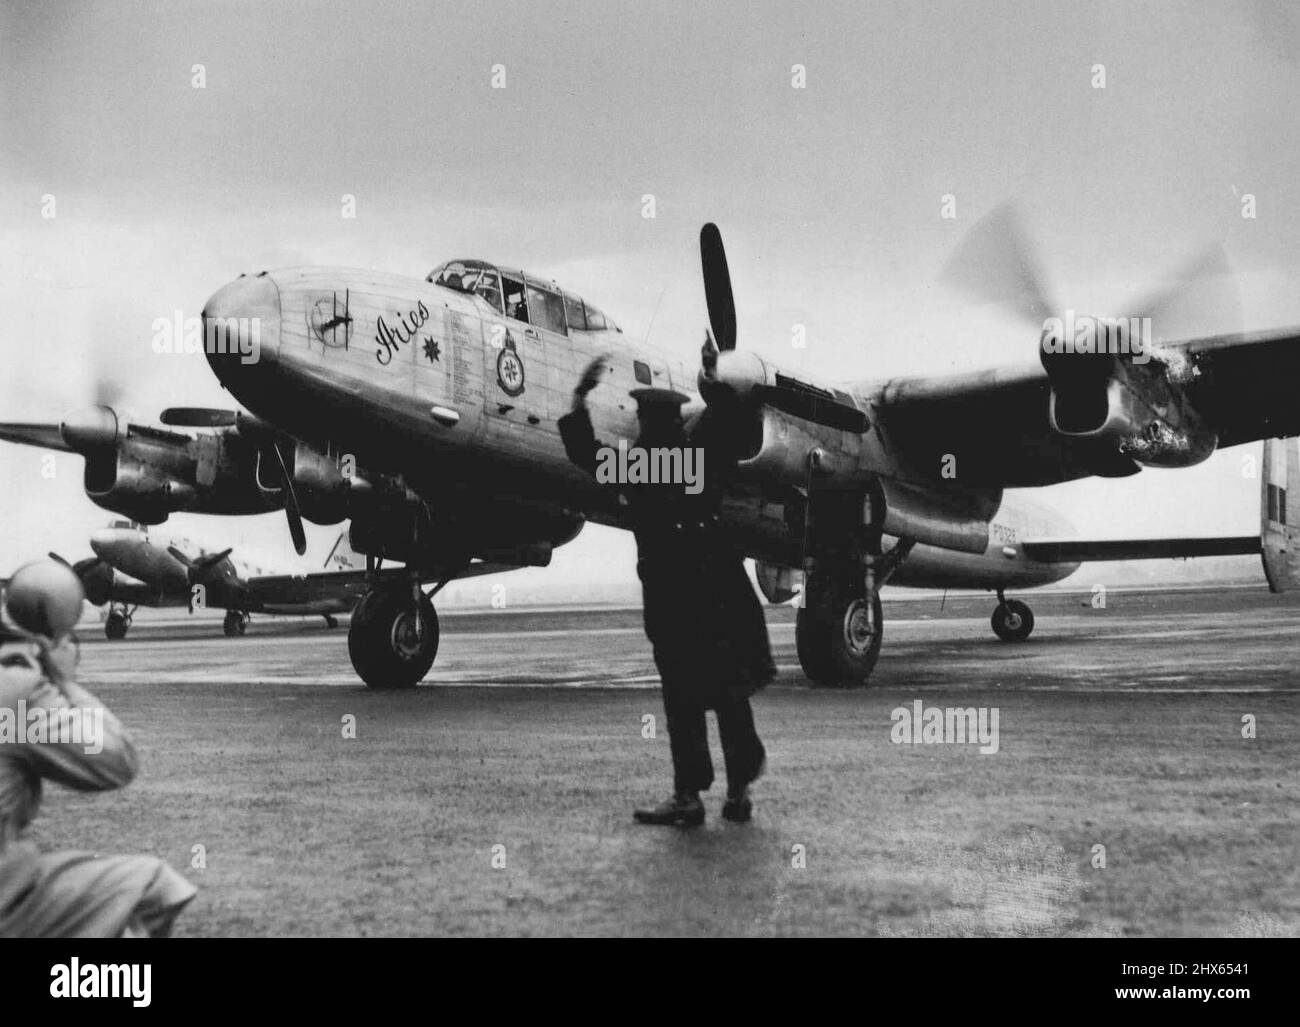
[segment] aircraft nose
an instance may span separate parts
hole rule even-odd
[[[115,544],[122,540],[122,533],[119,529],[106,528],[97,530],[91,533],[89,540],[90,547],[97,557],[106,559],[110,551],[114,548]]]
[[[242,275],[213,294],[206,303],[202,313],[204,348],[209,363],[217,377],[234,392],[232,384],[253,377],[258,365],[274,363],[278,353],[281,317],[279,289],[273,279],[265,271],[255,275]]]

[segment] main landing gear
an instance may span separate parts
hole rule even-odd
[[[133,621],[134,608],[130,609],[124,604],[110,603],[108,614],[105,621],[105,635],[110,640],[120,640],[126,637],[129,628]]]
[[[410,688],[419,683],[429,671],[436,657],[440,635],[438,618],[430,597],[425,594],[418,579],[407,584],[378,584],[364,595],[353,612],[348,634],[349,653],[355,670],[367,686],[378,689]]]
[[[883,639],[883,613],[878,591],[908,555],[915,542],[901,539],[888,553],[882,553],[880,528],[872,526],[872,502],[859,496],[815,491],[810,485],[808,538],[826,540],[805,563],[805,584],[796,622],[796,647],[801,667],[815,685],[825,687],[857,687],[866,684],[877,662]]]
[[[999,603],[992,613],[991,620],[992,629],[999,639],[1005,642],[1019,642],[1028,638],[1034,628],[1034,616],[1028,604],[1015,600],[1006,600],[1002,589],[997,589]]]
[[[239,637],[244,635],[250,620],[250,616],[246,611],[228,610],[224,618],[223,629],[226,637]]]

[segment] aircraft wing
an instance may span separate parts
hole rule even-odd
[[[1119,540],[1098,540],[1028,541],[1020,544],[1021,551],[1030,559],[1045,562],[1075,563],[1079,562],[1260,554],[1262,540],[1256,535],[1240,537],[1208,537]]]
[[[244,583],[250,596],[261,606],[276,606],[303,605],[333,600],[359,599],[370,587],[365,570],[347,571],[323,572],[300,575],[276,575],[247,578]],[[457,579],[501,573],[519,569],[518,565],[484,561],[472,563],[463,572],[456,575]],[[409,581],[406,569],[390,568],[379,571],[378,580],[404,584]]]
[[[1007,488],[1045,485],[1093,475],[1120,477],[1138,472],[1139,464],[1116,445],[1115,439],[1102,436],[1066,436],[1054,430],[1048,420],[1053,384],[1043,366],[1032,366],[937,377],[897,378],[872,391],[880,430],[907,463],[931,476],[948,455],[955,459],[955,480],[969,486]],[[1206,337],[1164,347],[1147,365],[1154,368],[1160,358],[1168,388],[1185,400],[1224,447],[1271,437],[1300,435],[1300,404],[1295,401],[1296,382],[1300,382],[1300,327],[1276,331]],[[1154,406],[1169,402],[1163,381],[1158,395],[1142,396]]]

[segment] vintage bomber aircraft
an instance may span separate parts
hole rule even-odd
[[[337,627],[337,616],[349,613],[367,586],[367,576],[356,567],[339,565],[335,554],[350,551],[342,534],[326,562],[327,572],[307,572],[292,568],[270,568],[253,564],[230,548],[220,549],[190,539],[149,533],[146,527],[129,521],[115,521],[91,534],[89,542],[94,555],[71,564],[56,552],[49,556],[72,567],[81,579],[89,602],[97,606],[109,606],[103,629],[109,640],[125,638],[137,607],[183,607],[194,610],[199,604],[226,611],[223,626],[226,637],[243,636],[253,612],[276,616],[322,616],[330,628]]]
[[[1004,640],[1024,639],[1034,627],[1030,608],[1003,593],[1063,579],[1082,559],[1260,552],[1259,537],[1089,543],[1062,541],[1068,527],[1012,489],[1198,463],[1219,446],[1300,434],[1300,410],[1289,389],[1300,370],[1300,331],[1162,339],[1160,351],[1144,364],[1125,354],[1042,354],[1034,365],[944,377],[910,377],[842,385],[815,381],[737,348],[736,313],[720,233],[708,224],[701,233],[701,256],[712,335],[698,370],[626,338],[598,308],[544,279],[480,260],[451,261],[420,280],[371,271],[305,267],[241,276],[212,295],[204,309],[206,357],[218,378],[249,411],[170,409],[163,422],[205,431],[164,441],[165,430],[138,430],[102,407],[58,426],[0,425],[0,438],[73,442],[87,455],[86,490],[99,504],[163,519],[174,508],[246,513],[282,505],[300,551],[303,518],[326,524],[351,518],[351,541],[377,574],[352,619],[348,643],[354,667],[369,686],[409,686],[424,678],[437,653],[439,624],[425,584],[441,585],[482,565],[546,565],[553,548],[575,537],[586,519],[625,526],[624,509],[566,459],[556,426],[585,367],[603,361],[604,379],[588,398],[601,438],[636,437],[634,389],[661,386],[689,394],[688,417],[714,402],[723,409],[746,454],[722,511],[723,524],[757,561],[759,586],[773,603],[792,598],[796,571],[805,575],[796,636],[801,664],[814,683],[854,684],[866,681],[879,653],[883,624],[878,589],[883,584],[996,590],[993,630]],[[1274,589],[1291,586],[1298,510],[1278,520],[1277,492],[1265,528],[1264,560]],[[1003,268],[1027,268],[1022,241],[995,217]],[[1053,309],[1032,273],[1016,285],[1037,323]],[[1128,309],[1161,324],[1179,301],[1172,293]],[[257,332],[258,361],[241,359],[250,350],[245,333]],[[1005,299],[1005,279],[984,284]],[[998,268],[982,253],[978,267]]]

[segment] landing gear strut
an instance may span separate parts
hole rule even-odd
[[[124,605],[110,604],[109,610],[105,623],[105,635],[110,640],[120,640],[125,638],[133,619],[131,613]]]
[[[223,624],[224,634],[228,637],[239,637],[245,634],[250,618],[247,612],[234,610],[228,610],[225,616]]]
[[[992,613],[991,624],[994,632],[1003,642],[1014,642],[1023,641],[1028,638],[1034,627],[1034,616],[1028,605],[1016,600],[1006,600],[1001,588],[997,592],[999,603]]]
[[[429,671],[436,656],[440,635],[438,618],[430,598],[424,593],[418,581],[412,581],[409,586],[393,585],[377,585],[365,594],[353,612],[348,635],[349,653],[355,670],[367,686],[378,689],[410,688],[419,683]]]

